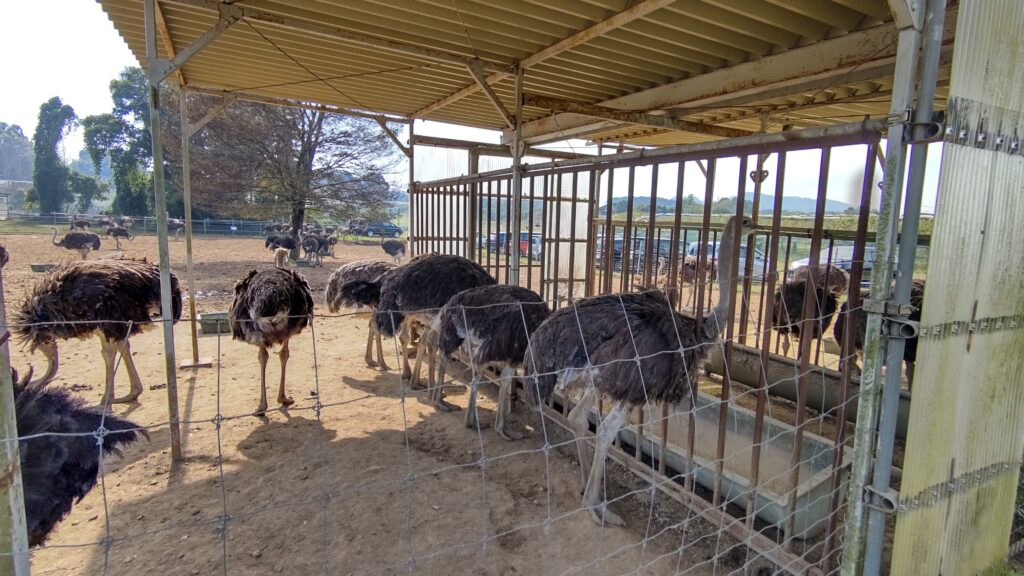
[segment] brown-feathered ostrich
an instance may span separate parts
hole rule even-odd
[[[455,295],[464,290],[497,283],[480,265],[463,257],[448,255],[437,255],[413,261],[384,274],[375,281],[355,281],[344,284],[341,289],[343,297],[364,305],[375,306],[374,320],[377,330],[384,336],[393,337],[401,330],[401,348],[403,364],[403,378],[408,378],[411,386],[417,387],[419,370],[424,357],[429,355],[428,380],[432,395],[435,357],[434,340],[428,333],[440,309]],[[408,344],[413,333],[418,330],[421,334],[416,353],[416,368],[410,369]],[[437,407],[443,410],[451,410],[452,406],[443,402],[443,394],[436,394]]]
[[[355,308],[363,306],[341,290],[342,286],[350,282],[359,281],[374,281],[394,269],[395,265],[389,262],[374,260],[364,260],[345,264],[336,269],[329,278],[325,290],[325,299],[330,312],[334,313],[343,308]],[[378,367],[382,370],[390,370],[385,362],[381,337],[375,326],[374,320],[371,314],[369,321],[369,328],[364,358],[368,367]],[[376,341],[377,360],[373,360],[373,345]]]
[[[120,226],[111,226],[107,228],[106,235],[109,237],[114,237],[117,249],[121,251],[121,237],[129,241],[134,241],[135,236],[131,234],[130,229]]]
[[[236,284],[234,300],[229,313],[229,322],[235,340],[245,341],[258,347],[261,372],[261,393],[260,402],[255,414],[259,416],[264,415],[267,409],[266,382],[266,368],[269,356],[268,349],[280,343],[281,347],[279,355],[281,366],[278,403],[285,407],[293,404],[293,400],[285,395],[286,367],[289,356],[289,339],[300,333],[308,325],[313,309],[313,300],[307,281],[295,271],[276,268],[259,271],[253,270],[243,279]]]
[[[463,291],[453,296],[441,310],[432,328],[437,335],[440,358],[438,385],[433,389],[438,392],[444,388],[446,365],[450,356],[458,351],[473,371],[465,420],[466,428],[484,427],[477,418],[476,397],[482,373],[488,369],[499,370],[499,394],[494,431],[507,440],[521,439],[523,434],[505,428],[505,417],[510,412],[513,378],[517,369],[522,365],[528,346],[528,338],[551,312],[539,295],[525,288],[508,285],[488,285]],[[435,403],[443,400],[435,397]]]
[[[869,298],[869,292],[863,289],[859,294],[859,299],[852,313],[849,311],[850,301],[845,301],[839,309],[833,329],[833,335],[841,348],[843,345],[847,323],[850,322],[854,328],[853,337],[853,347],[854,355],[848,359],[850,363],[850,369],[859,373],[858,358],[862,355],[866,333],[866,328],[863,311],[861,306],[865,299]],[[909,320],[920,322],[925,288],[925,280],[914,280],[911,286],[910,303],[913,308],[909,316]],[[918,341],[918,337],[906,339],[903,357],[908,385],[908,389],[912,388]],[[846,359],[840,354],[839,371],[843,370],[846,365]]]
[[[822,287],[839,297],[847,291],[849,282],[849,275],[841,269],[831,265],[820,264],[814,267],[808,266],[801,266],[793,270],[790,275],[789,281],[794,282],[801,282],[809,279],[813,282],[815,286]]]
[[[755,232],[755,227],[749,218],[733,216],[726,224],[719,256],[719,302],[699,326],[696,318],[676,312],[664,294],[656,291],[640,293],[611,294],[582,299],[553,313],[538,327],[531,340],[531,357],[525,360],[526,384],[531,403],[538,405],[546,401],[553,391],[583,387],[583,397],[569,414],[581,453],[581,466],[585,466],[582,455],[583,438],[588,431],[588,414],[601,394],[613,400],[612,408],[598,426],[595,455],[582,500],[597,523],[622,525],[622,518],[608,510],[601,493],[608,450],[634,407],[651,403],[677,404],[696,387],[700,364],[712,347],[719,343],[722,330],[730,320],[729,311],[734,292],[735,240]]]
[[[385,241],[382,237],[381,242],[381,246],[385,253],[386,253],[393,258],[396,264],[401,264],[401,258],[405,256],[406,250],[405,244],[403,241],[391,239]]]
[[[705,261],[702,266],[697,256],[689,255],[685,255],[680,262],[678,271],[677,284],[680,288],[685,285],[695,286],[708,281],[710,276],[709,272],[710,268],[710,261]],[[669,269],[668,271],[667,261],[666,264],[658,268],[656,286],[660,289],[664,290],[670,287]],[[691,290],[692,296],[691,301],[695,304],[696,298],[696,290]]]
[[[74,231],[67,232],[59,242],[57,239],[58,232],[56,227],[52,227],[53,234],[51,240],[53,245],[67,249],[79,252],[83,260],[87,259],[88,254],[90,250],[97,251],[100,249],[100,237],[96,234],[90,232]]]
[[[275,266],[279,268],[286,268],[288,263],[288,257],[290,253],[289,249],[283,248],[276,248],[275,251]]]
[[[832,323],[832,319],[838,307],[838,290],[845,290],[848,278],[841,269],[830,270],[826,275],[824,266],[819,266],[815,272],[802,267],[793,271],[792,278],[781,285],[775,290],[771,325],[782,337],[782,345],[783,353],[788,355],[791,343],[791,335],[800,338],[803,325],[805,295],[809,289],[814,298],[810,308],[810,339],[819,339]]]
[[[120,455],[123,447],[137,440],[140,435],[148,435],[134,423],[86,406],[84,400],[63,389],[36,382],[30,383],[31,371],[20,381],[16,372],[12,369],[17,430],[20,459],[29,546],[33,547],[43,545],[54,528],[71,510],[73,503],[80,501],[95,485],[99,471],[101,454],[93,433],[102,427],[107,431],[102,440],[102,453]]]
[[[120,259],[106,259],[70,263],[56,268],[45,278],[36,284],[14,316],[15,331],[31,352],[39,351],[47,357],[48,369],[40,381],[44,383],[53,380],[59,367],[57,341],[99,335],[106,372],[105,388],[101,404],[134,402],[144,389],[131,353],[130,337],[148,328],[161,311],[160,267],[144,260]],[[119,352],[129,374],[132,389],[126,397],[113,398],[116,361]],[[182,306],[181,295],[177,278],[171,274],[173,321],[180,320]]]

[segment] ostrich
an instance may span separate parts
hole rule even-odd
[[[403,378],[409,378],[411,386],[416,387],[420,365],[425,353],[430,353],[429,384],[433,384],[434,357],[429,334],[422,334],[416,353],[416,368],[410,370],[408,344],[414,331],[426,332],[433,324],[434,318],[451,297],[465,290],[479,286],[496,284],[495,280],[478,264],[462,257],[449,255],[437,255],[413,261],[384,274],[375,281],[355,281],[344,284],[341,289],[343,296],[363,305],[376,306],[374,317],[375,327],[383,336],[394,337],[401,326],[402,334]],[[437,405],[442,410],[450,410],[451,406],[444,403],[441,397]]]
[[[275,266],[279,268],[287,268],[288,258],[290,251],[285,248],[276,248],[275,251]]]
[[[53,245],[79,252],[83,260],[87,259],[89,250],[98,251],[100,247],[100,237],[95,233],[79,231],[71,231],[65,234],[61,240],[57,242],[57,236],[58,232],[56,227],[52,227],[53,234],[51,240]]]
[[[267,411],[266,381],[266,367],[269,356],[268,349],[277,344],[281,345],[279,356],[281,367],[278,401],[283,407],[293,404],[293,400],[285,395],[285,380],[290,338],[300,333],[308,325],[313,308],[313,300],[306,280],[296,272],[276,267],[258,272],[253,270],[234,286],[234,300],[229,313],[229,322],[235,340],[244,341],[259,347],[259,359],[261,370],[261,398],[255,415],[263,416]]]
[[[327,250],[327,254],[334,258],[335,256],[335,248],[338,242],[338,238],[334,235],[331,235],[326,238],[328,245]]]
[[[343,308],[358,307],[362,305],[341,290],[343,285],[355,281],[375,281],[382,275],[394,269],[395,265],[389,262],[374,260],[364,260],[345,264],[336,269],[329,277],[325,291],[325,299],[330,312],[334,313]],[[385,364],[381,335],[376,329],[373,319],[372,314],[369,321],[369,329],[364,358],[368,367],[379,367],[382,371],[391,369]],[[376,341],[377,362],[373,358],[373,341]]]
[[[0,245],[0,268],[6,266],[9,260],[9,254],[5,246]]]
[[[852,365],[850,369],[859,372],[857,359],[863,352],[866,328],[863,313],[859,306],[849,313],[849,300],[840,307],[833,330],[833,334],[838,344],[843,347],[845,332],[848,320],[854,325],[853,340],[854,355],[849,359]],[[911,287],[910,303],[913,308],[908,319],[919,322],[921,318],[921,313],[925,288],[925,280],[913,280]],[[908,381],[908,390],[912,387],[918,341],[916,337],[906,340],[904,350],[905,373]],[[859,304],[869,297],[869,292],[863,289],[859,294]],[[845,365],[846,358],[840,355],[839,370],[842,371]]]
[[[113,236],[115,239],[117,249],[121,251],[121,246],[120,241],[122,237],[130,241],[134,241],[135,236],[131,234],[130,229],[120,226],[111,226],[107,228],[106,234],[108,237]]]
[[[396,264],[400,264],[401,258],[405,256],[406,249],[405,244],[403,241],[391,239],[392,240],[384,240],[382,237],[381,242],[382,249],[393,258]]]
[[[584,387],[583,397],[568,415],[576,435],[582,467],[583,438],[588,432],[588,414],[600,394],[608,395],[615,404],[597,428],[596,450],[582,500],[598,524],[623,525],[622,519],[608,509],[601,496],[606,460],[610,447],[634,406],[656,402],[674,404],[686,397],[696,386],[700,363],[712,347],[719,343],[722,329],[731,319],[729,315],[734,291],[735,241],[754,232],[756,228],[749,218],[732,216],[726,224],[720,249],[719,302],[700,325],[695,318],[674,311],[668,299],[660,292],[610,294],[582,299],[551,314],[534,333],[530,346],[532,358],[524,362],[530,401],[537,405],[546,401],[555,390]]]
[[[101,216],[96,222],[96,227],[101,228],[108,228],[115,225],[114,221],[108,216]]]
[[[294,250],[297,246],[297,244],[294,237],[289,234],[283,234],[279,235],[271,234],[265,239],[265,247],[274,250],[281,248],[285,248],[289,250]]]
[[[31,370],[20,382],[16,371],[12,368],[12,376],[17,432],[19,449],[21,471],[24,481],[24,500],[30,548],[43,545],[54,528],[71,510],[73,503],[81,501],[96,483],[100,464],[100,454],[93,433],[102,426],[106,431],[102,446],[103,452],[121,456],[121,448],[137,440],[140,435],[148,437],[147,432],[131,422],[86,406],[84,400],[61,388],[30,382]]]
[[[799,270],[793,272],[794,278],[779,286],[774,295],[773,312],[771,326],[783,336],[782,347],[784,354],[788,355],[791,334],[801,339],[801,328],[804,320],[812,320],[810,339],[820,338],[831,323],[838,306],[837,294],[833,291],[840,283],[833,284],[832,278],[838,278],[838,275],[828,274],[829,285],[819,284],[814,281],[816,274]],[[810,319],[804,318],[804,299],[808,289],[814,296],[810,311],[811,315]],[[844,276],[841,285],[845,287],[845,272],[835,270]],[[809,289],[807,277],[811,280]]]
[[[311,234],[304,235],[301,243],[304,254],[311,266],[322,266],[322,260],[321,255],[327,251],[329,245],[327,239],[317,234]]]
[[[710,262],[706,261],[702,267],[697,256],[687,255],[683,257],[678,270],[677,286],[688,285],[694,286],[708,281],[709,277]],[[657,288],[664,290],[670,287],[669,271],[667,265],[660,266],[657,273],[658,277],[656,284]],[[692,290],[692,300],[695,305],[696,295],[696,290]]]
[[[465,418],[465,425],[469,428],[482,427],[477,418],[476,397],[480,379],[478,374],[489,367],[499,370],[499,396],[495,421],[495,431],[506,440],[522,439],[522,434],[505,428],[505,416],[510,410],[510,398],[515,371],[523,362],[528,345],[528,338],[551,312],[538,294],[525,288],[507,285],[486,285],[461,292],[452,297],[439,313],[432,328],[437,335],[440,358],[438,384],[434,389],[436,397],[444,387],[446,366],[450,355],[459,350],[474,371]],[[442,402],[441,398],[434,398],[435,402]]]
[[[338,229],[334,226],[325,226],[323,232],[327,235],[334,235],[337,230]]]
[[[185,229],[185,223],[181,220],[173,218],[169,218],[167,222],[167,227],[168,233],[173,233],[175,236],[175,241],[179,241],[183,230]]]
[[[80,219],[77,214],[73,214],[69,216],[70,230],[84,230],[89,229],[91,224],[88,220],[84,219]]]
[[[131,229],[133,225],[133,219],[129,216],[123,216],[118,219],[119,224],[126,228]]]
[[[792,282],[801,282],[810,279],[815,287],[823,287],[833,294],[839,296],[845,293],[848,289],[849,277],[847,273],[841,269],[831,265],[820,264],[812,268],[809,266],[801,266],[793,270],[789,280]]]
[[[54,378],[59,367],[57,340],[87,337],[97,332],[101,345],[101,353],[106,369],[105,390],[100,404],[134,402],[143,391],[143,386],[132,356],[129,338],[149,327],[160,310],[160,267],[145,260],[119,259],[105,259],[72,263],[56,268],[33,288],[14,317],[15,331],[30,351],[40,351],[47,357],[48,367],[40,382],[49,382]],[[122,355],[131,383],[131,392],[123,398],[113,398],[117,353]],[[180,319],[182,307],[180,288],[176,277],[171,274],[171,296],[174,322]]]

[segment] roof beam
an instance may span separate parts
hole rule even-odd
[[[847,75],[869,68],[874,69],[878,77],[891,75],[894,63],[898,32],[895,25],[890,23],[845,35],[682,80],[597,103],[603,107],[627,110],[660,110],[683,106],[701,107],[742,98],[758,99],[764,92],[789,89],[813,81],[826,81],[827,86],[844,82]],[[580,115],[557,114],[524,123],[522,128],[524,141],[534,144],[562,140],[568,135],[593,133],[594,120]],[[956,23],[956,7],[946,12],[943,44],[952,43]],[[510,131],[503,134],[503,142],[510,139]]]
[[[372,113],[331,105],[304,102],[282,98],[236,91],[228,91],[189,85],[189,92],[224,97],[233,97],[239,100],[280,106],[326,112],[336,114],[382,121],[408,124],[411,120],[401,117]]]
[[[189,91],[187,88],[181,90],[180,96],[181,100],[180,105],[186,108],[182,117],[186,119],[186,125],[181,129],[187,138],[189,138],[201,130],[211,121],[222,112],[228,108],[237,98],[234,93],[225,93],[222,97],[222,101],[212,108],[208,110],[204,116],[199,120],[193,123],[187,121],[187,95]]]
[[[412,158],[412,152],[411,147],[408,147],[403,144],[395,133],[389,128],[384,120],[378,117],[374,119],[388,137],[399,148],[401,152],[409,158]]]
[[[468,66],[475,63],[487,72],[506,72],[509,67],[455,54],[448,52],[389,40],[296,18],[286,16],[238,4],[227,4],[214,0],[164,0],[165,2],[201,8],[218,12],[223,6],[230,6],[234,10],[238,10],[242,18],[250,21],[267,23],[279,27],[333,38],[415,56],[439,62],[462,66]]]
[[[514,128],[515,122],[511,114],[488,83],[481,70],[477,67],[471,65],[467,68],[478,85],[484,92],[506,124],[510,129]]]
[[[151,76],[155,76],[157,81],[161,81],[174,72],[178,70],[193,56],[218,37],[226,30],[241,19],[241,14],[237,7],[227,4],[219,4],[216,8],[219,14],[217,23],[206,32],[178,53],[171,56],[170,60],[158,60],[149,72]]]
[[[473,141],[418,135],[413,136],[413,145],[472,150],[488,156],[511,157],[511,152],[508,146]],[[594,155],[528,147],[523,156],[540,157],[554,159],[572,159],[595,156]]]
[[[158,0],[155,4],[156,28],[161,38],[165,51],[171,60],[176,56],[176,52],[160,6],[160,2]],[[179,67],[174,73],[177,79],[179,85],[184,85],[186,82],[182,71]]]
[[[549,109],[554,112],[563,112],[579,114],[633,124],[640,124],[664,129],[691,132],[727,138],[741,137],[751,135],[750,131],[723,127],[707,124],[676,119],[666,116],[658,116],[636,111],[621,110],[588,104],[573,102],[549,97],[530,94],[524,94],[524,105]]]
[[[522,59],[517,63],[520,68],[526,69],[591,40],[673,3],[676,0],[644,0],[612,16]],[[482,88],[479,82],[467,86],[413,113],[410,117],[422,117],[475,93]],[[513,76],[513,72],[499,72],[486,78],[486,84],[493,84]]]

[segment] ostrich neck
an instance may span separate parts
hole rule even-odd
[[[726,321],[733,296],[733,268],[735,255],[734,234],[734,226],[729,225],[723,231],[722,240],[720,244],[718,263],[719,301],[712,311],[710,320],[717,339],[723,330]]]
[[[62,246],[64,242],[58,242],[56,239],[57,235],[57,231],[55,227],[52,232],[52,236],[51,240],[54,246]]]

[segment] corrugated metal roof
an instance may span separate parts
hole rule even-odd
[[[797,51],[849,35],[893,26],[885,0],[644,0],[291,0],[249,0],[232,4],[250,12],[186,62],[181,71],[188,85],[441,121],[500,130],[507,125],[461,63],[476,60],[498,71],[525,63],[524,92],[578,102],[598,103],[647,92],[788,52]],[[886,87],[892,70],[881,68],[875,78],[863,78],[813,94],[799,91],[740,106],[707,108],[677,113],[680,118],[758,131],[762,114],[786,115],[799,122],[849,121],[851,114],[885,114],[888,110]],[[157,43],[161,57],[168,57],[168,46],[180,52],[218,22],[217,0],[158,0],[164,35]],[[146,64],[142,0],[98,0],[141,64]],[[672,145],[707,138],[701,135],[632,125],[604,126],[605,130],[591,128],[587,137]],[[492,86],[507,108],[513,109],[513,76],[506,74]],[[869,101],[813,106],[808,101],[828,97],[854,100],[873,89],[878,95]],[[524,121],[529,122],[552,115],[543,108],[525,108]],[[545,136],[539,123],[537,142],[558,136],[556,129]],[[637,109],[662,115],[667,107]]]

